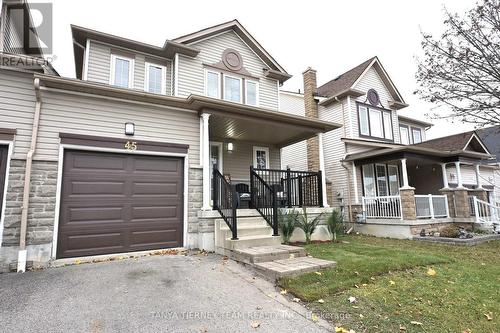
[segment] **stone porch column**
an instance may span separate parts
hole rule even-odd
[[[209,120],[210,114],[204,113],[201,115],[202,119],[202,127],[203,131],[202,136],[202,141],[200,144],[202,151],[203,158],[201,162],[203,169],[203,203],[202,210],[211,210],[212,208],[210,203],[211,199],[211,186],[210,181],[211,177],[210,172],[210,154],[209,131]]]
[[[415,188],[409,186],[407,167],[407,158],[402,158],[401,161],[401,165],[403,180],[403,186],[400,190],[400,195],[402,212],[402,220],[415,220],[416,218]]]
[[[454,195],[455,209],[455,217],[460,218],[468,218],[471,216],[470,213],[470,209],[467,189],[463,187],[459,188],[453,190]]]

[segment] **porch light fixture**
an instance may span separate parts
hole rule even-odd
[[[233,143],[229,142],[227,145],[227,151],[232,152],[233,150]]]
[[[133,136],[135,133],[135,124],[130,122],[126,122],[128,123],[125,123],[125,134],[131,136]]]

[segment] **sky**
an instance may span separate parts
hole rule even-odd
[[[53,47],[56,58],[53,65],[62,76],[75,77],[73,52],[70,23],[155,45],[162,46],[166,38],[170,39],[236,18],[259,42],[293,77],[284,84],[283,89],[295,91],[302,88],[302,72],[309,66],[317,70],[318,84],[322,84],[376,55],[380,60],[405,100],[410,106],[399,112],[403,115],[429,121],[425,116],[435,105],[422,101],[413,93],[417,87],[415,78],[417,57],[421,55],[421,30],[437,36],[443,31],[444,7],[453,12],[463,13],[474,6],[475,0],[398,0],[302,1],[263,1],[259,0],[245,1],[204,1],[184,0],[180,1],[78,0],[53,0]],[[431,120],[435,125],[427,134],[428,139],[462,132],[473,129],[472,125],[442,120]]]

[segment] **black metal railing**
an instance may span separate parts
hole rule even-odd
[[[232,239],[234,240],[238,239],[237,234],[237,217],[238,195],[235,189],[231,186],[220,172],[214,167],[213,174],[213,209],[218,211],[232,232]]]
[[[272,187],[257,173],[253,167],[250,167],[251,202],[254,209],[255,208],[273,229],[273,236],[279,236],[278,227],[278,210],[279,206],[277,197],[278,189]]]
[[[321,171],[316,172],[304,171],[294,171],[287,168],[286,170],[266,169],[261,169],[251,168],[263,181],[273,189],[275,189],[279,207],[323,207],[322,175]]]

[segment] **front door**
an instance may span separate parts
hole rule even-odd
[[[210,170],[211,180],[213,180],[213,171],[215,167],[219,172],[223,174],[223,144],[220,142],[210,142]],[[211,181],[211,196],[213,196],[213,181]]]

